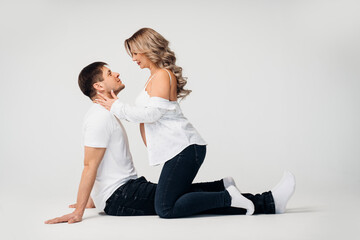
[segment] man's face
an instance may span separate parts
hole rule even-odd
[[[98,87],[94,87],[99,91],[105,93],[110,93],[111,90],[113,90],[115,94],[118,94],[121,90],[125,88],[125,86],[122,82],[119,77],[119,73],[113,72],[108,68],[104,66],[102,69],[104,81],[95,83],[95,85]]]

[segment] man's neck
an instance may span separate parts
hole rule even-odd
[[[113,98],[111,95],[111,93],[105,92],[102,93],[102,94],[109,98]],[[102,97],[97,94],[92,98],[93,102],[95,99],[104,99]],[[118,94],[116,93],[115,93],[116,95]]]

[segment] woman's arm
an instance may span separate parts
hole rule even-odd
[[[131,122],[140,123],[150,123],[155,122],[161,118],[167,110],[165,109],[158,108],[154,107],[142,107],[130,106],[121,102],[118,100],[111,105],[110,112],[120,119],[124,119]]]
[[[119,101],[118,98],[113,91],[111,91],[112,99],[107,97],[103,94],[99,93],[97,94],[103,99],[96,99],[95,102],[101,105],[107,109],[120,119],[124,119],[131,122],[140,123],[150,123],[155,122],[161,118],[167,110],[171,110],[173,108],[169,106],[170,92],[170,79],[168,73],[164,70],[159,70],[159,71],[152,81],[149,91],[149,95],[151,96],[150,102],[151,106],[145,107],[140,107],[130,106]]]
[[[145,146],[147,147],[146,138],[145,128],[144,123],[140,123],[140,130],[141,136]]]

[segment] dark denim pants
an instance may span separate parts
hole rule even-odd
[[[155,199],[157,199],[158,211],[168,211],[167,215],[161,217],[182,217],[197,214],[220,214],[229,215],[246,213],[246,209],[229,207],[231,199],[224,187],[223,180],[191,184],[205,156],[206,146],[191,145],[174,158],[165,163],[159,180],[162,184],[157,185],[148,181],[143,177],[130,180],[116,190],[109,198],[106,202],[105,213],[109,215],[120,216],[156,215],[155,206]],[[254,214],[275,214],[275,206],[271,191],[263,193],[254,195],[246,193],[243,195],[254,203],[255,209]],[[195,151],[195,158],[191,158]],[[190,156],[189,158],[185,158],[185,156]],[[200,158],[196,159],[196,156]]]
[[[206,146],[194,145],[190,145],[176,156],[165,163],[162,170],[156,190],[155,197],[155,209],[157,214],[163,218],[175,218],[188,216],[201,213],[224,214],[245,214],[247,210],[238,208],[230,208],[231,198],[229,194],[224,188],[222,180],[210,183],[205,183],[191,184],[204,160],[206,153]],[[275,213],[275,206],[271,192],[256,195],[248,194],[243,195],[255,203],[255,214],[263,213],[270,214]]]
[[[106,202],[105,213],[109,215],[120,216],[133,216],[156,215],[154,204],[156,187],[157,185],[148,181],[143,177],[134,180],[130,180],[116,190]],[[271,192],[265,192],[265,193],[253,195],[248,193],[242,194],[247,198],[253,202],[255,206],[255,210],[254,214],[274,214],[275,212],[274,201]],[[191,185],[190,192],[216,192],[225,191],[224,187],[223,180],[213,181],[215,182],[196,183]],[[225,207],[223,208],[216,208],[201,212],[201,214],[212,214],[233,215],[237,214],[242,215],[246,214],[246,209],[229,207]]]
[[[109,215],[120,216],[131,216],[152,215],[156,215],[154,205],[154,201],[156,188],[156,184],[149,182],[143,177],[140,177],[136,179],[132,179],[128,181],[117,189],[109,198],[106,202],[104,212]]]

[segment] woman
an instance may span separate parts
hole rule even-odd
[[[175,64],[176,58],[174,53],[168,46],[169,42],[157,32],[149,28],[142,28],[131,37],[125,41],[125,47],[132,60],[137,62],[141,69],[148,68],[151,74],[143,90],[136,100],[137,107],[131,107],[120,102],[113,93],[114,100],[105,97],[96,101],[112,112],[118,118],[140,123],[141,135],[148,151],[150,165],[164,164],[158,183],[155,198],[155,210],[160,217],[165,218],[183,217],[214,209],[232,207],[246,209],[246,215],[252,215],[255,209],[252,201],[242,195],[238,189],[230,182],[224,191],[190,191],[192,183],[205,157],[206,151],[206,143],[196,130],[184,116],[177,100],[187,97],[191,91],[184,89],[187,81],[182,75],[182,68]],[[270,192],[267,201],[270,208],[275,204]],[[274,213],[274,209],[267,213]]]

